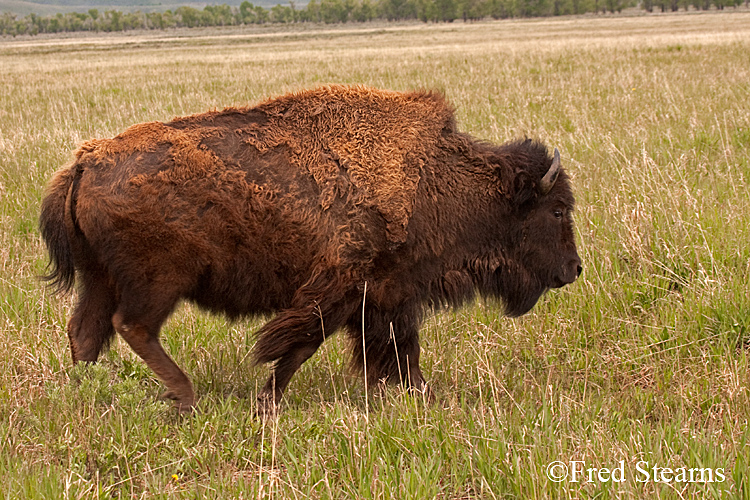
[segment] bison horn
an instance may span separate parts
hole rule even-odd
[[[547,194],[551,190],[554,185],[559,173],[561,164],[560,154],[557,148],[555,148],[553,161],[548,171],[541,180],[539,187],[541,194]]]

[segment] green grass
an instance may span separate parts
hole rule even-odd
[[[236,30],[0,42],[0,336],[0,498],[750,498],[749,366],[750,324],[750,14],[710,14],[595,17],[466,24],[332,27],[255,35]],[[158,398],[161,384],[123,342],[117,340],[98,365],[72,367],[64,328],[74,299],[52,297],[36,279],[47,259],[35,225],[44,185],[83,139],[113,136],[131,124],[240,104],[323,83],[360,83],[394,89],[435,88],[443,91],[456,106],[460,128],[495,143],[527,135],[559,147],[575,187],[577,234],[585,272],[576,284],[548,294],[527,317],[507,320],[492,301],[434,315],[422,327],[423,368],[440,401],[432,406],[395,388],[367,395],[360,380],[347,372],[343,341],[334,337],[301,369],[290,386],[281,418],[264,424],[254,419],[255,395],[268,372],[248,359],[262,317],[233,324],[187,305],[180,308],[162,332],[165,347],[191,376],[200,398],[197,414],[183,418]],[[584,461],[587,468],[616,468],[623,460],[627,481],[549,481],[545,468],[554,461]],[[638,466],[724,469],[725,482],[639,482]]]

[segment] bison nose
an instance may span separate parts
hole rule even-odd
[[[581,275],[582,271],[582,263],[579,257],[576,254],[569,262],[565,269],[565,276],[563,280],[566,284],[574,282]]]

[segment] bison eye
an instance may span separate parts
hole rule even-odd
[[[563,211],[558,209],[554,210],[553,214],[556,219],[562,219],[563,215]]]

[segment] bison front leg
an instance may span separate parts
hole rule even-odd
[[[267,382],[258,395],[258,414],[262,416],[275,416],[284,391],[295,373],[316,351],[328,335],[332,334],[342,326],[357,307],[357,292],[354,288],[352,293],[340,295],[339,300],[317,300],[335,294],[331,293],[315,293],[309,290],[299,296],[298,302],[306,305],[281,312],[276,317],[261,328],[258,341],[255,346],[255,359],[257,364],[275,362],[272,372]]]
[[[323,341],[322,337],[319,341],[308,343],[289,349],[288,353],[281,357],[276,363],[268,380],[258,395],[258,414],[264,417],[270,417],[275,415],[284,392],[294,374],[301,366],[304,362],[312,356]]]
[[[421,312],[418,306],[410,307],[406,306],[394,311],[382,311],[376,306],[366,307],[364,328],[359,317],[347,326],[352,348],[352,366],[358,371],[366,375],[365,382],[370,386],[383,382],[395,383],[399,382],[411,392],[425,395],[429,401],[433,400],[432,393],[421,371],[419,364],[420,355],[419,334],[419,327],[421,323]]]
[[[315,352],[325,339],[327,326],[323,328],[324,322],[318,308],[308,307],[300,310],[289,310],[281,313],[259,331],[260,336],[255,348],[256,363],[263,363],[275,361],[270,377],[258,395],[258,414],[263,417],[275,416],[284,391],[290,382],[294,374]],[[332,325],[333,331],[338,327]]]
[[[191,382],[185,374],[167,354],[159,342],[158,335],[162,320],[150,322],[127,317],[122,311],[118,310],[113,317],[112,321],[115,329],[125,340],[137,355],[141,357],[148,366],[163,382],[169,390],[161,397],[174,400],[176,408],[182,413],[188,413],[192,411],[195,400],[195,396]]]

